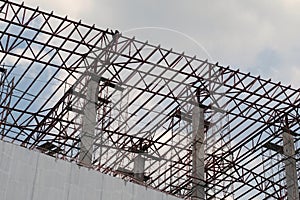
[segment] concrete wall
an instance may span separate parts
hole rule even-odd
[[[179,199],[169,195],[135,184],[94,171],[76,165],[62,160],[55,160],[54,158],[11,144],[0,141],[0,199],[3,200],[179,200]]]

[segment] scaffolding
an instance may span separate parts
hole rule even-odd
[[[294,197],[291,191],[297,193],[299,181],[297,164],[299,160],[299,121],[300,91],[289,86],[226,67],[157,46],[127,37],[116,31],[104,30],[49,13],[10,1],[0,0],[0,38],[1,90],[1,138],[6,141],[62,159],[140,184],[186,199],[285,199]],[[200,111],[201,115],[196,116],[195,109]],[[203,122],[201,126],[197,121],[197,117]],[[201,138],[197,132],[204,134]],[[286,174],[293,176],[287,179]],[[198,158],[201,162],[195,162]]]

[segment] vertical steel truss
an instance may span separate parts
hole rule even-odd
[[[276,151],[270,151],[267,144],[283,145],[282,133],[288,130],[295,138],[295,146],[299,148],[299,90],[235,70],[172,51],[127,37],[113,31],[103,30],[48,13],[8,1],[0,0],[0,62],[2,72],[1,87],[6,89],[1,91],[1,139],[32,149],[36,149],[50,155],[77,162],[80,149],[80,136],[82,129],[82,117],[86,103],[87,82],[93,76],[100,76],[97,109],[97,123],[93,149],[93,161],[90,167],[105,173],[132,180],[180,197],[189,198],[192,190],[192,132],[191,127],[193,102],[198,102],[205,112],[206,151],[205,155],[205,188],[207,199],[251,199],[258,198],[283,199],[287,197],[284,169],[280,167],[286,158]],[[138,156],[145,158],[145,169],[144,180],[134,180],[134,159]],[[300,161],[299,156],[295,156],[296,162]],[[296,155],[300,152],[296,147]]]

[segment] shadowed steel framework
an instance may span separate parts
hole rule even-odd
[[[115,176],[154,188],[166,193],[187,199],[292,199],[298,196],[299,134],[299,90],[246,73],[203,60],[124,36],[117,31],[104,30],[49,13],[17,3],[0,0],[0,46],[1,104],[0,108],[1,124],[1,139],[31,149]]]

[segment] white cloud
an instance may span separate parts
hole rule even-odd
[[[32,7],[36,7],[39,6],[40,10],[47,11],[47,12],[54,11],[54,13],[60,15],[60,16],[64,16],[68,15],[70,18],[75,19],[79,19],[83,16],[89,13],[92,7],[94,6],[95,2],[94,0],[50,0],[52,1],[46,0],[25,0],[25,4]],[[22,1],[18,0],[16,0],[20,2]]]

